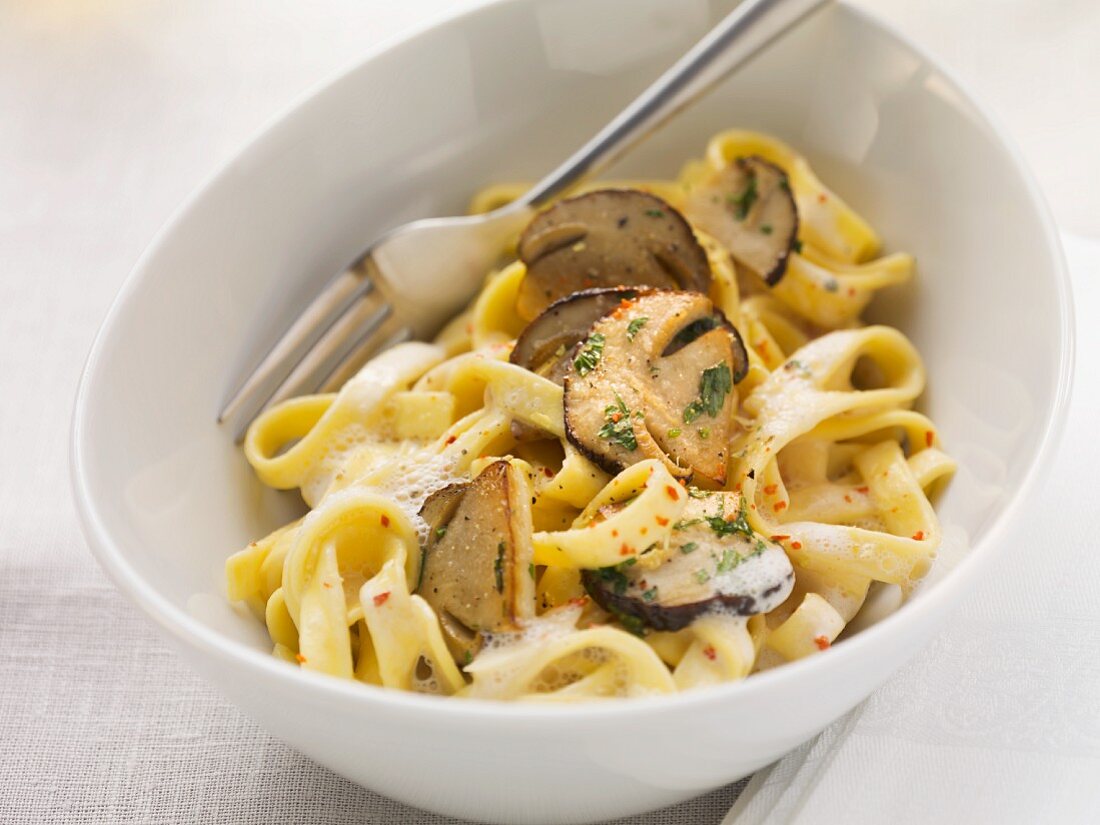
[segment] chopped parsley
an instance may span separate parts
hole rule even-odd
[[[503,593],[504,587],[503,569],[504,559],[504,555],[506,551],[505,543],[502,540],[498,545],[498,549],[497,556],[494,562],[494,567],[495,583],[498,593]]]
[[[625,593],[628,586],[629,582],[623,571],[637,562],[637,557],[633,557],[617,565],[606,567],[598,568],[595,572],[603,582],[609,584],[616,595],[621,595]]]
[[[447,526],[442,526],[437,528],[434,532],[437,539],[443,538],[447,531]]]
[[[761,233],[767,235],[771,235],[773,231],[773,228],[771,224],[761,224],[760,229]]]
[[[711,494],[709,491],[705,491],[693,486],[689,486],[687,490],[689,497],[696,499],[707,499]]]
[[[470,664],[474,658],[472,654],[468,649],[464,653],[464,664]]]
[[[711,576],[705,569],[699,568],[701,569],[696,570],[694,574],[695,579],[701,584],[702,584],[710,580]]]
[[[830,278],[824,282],[824,287],[825,291],[832,293],[836,293],[839,289],[839,285],[838,281],[834,278]]]
[[[616,394],[617,403],[605,407],[605,422],[598,432],[598,436],[617,444],[629,451],[637,450],[637,440],[633,428],[630,411],[620,397]]]
[[[722,408],[726,395],[732,390],[733,384],[732,372],[724,361],[719,364],[705,369],[702,374],[700,380],[699,398],[692,401],[684,410],[683,417],[685,423],[692,423],[704,413],[713,418],[717,417]]]
[[[756,173],[750,171],[748,177],[748,182],[744,191],[737,195],[730,195],[726,197],[734,212],[735,216],[737,220],[742,221],[746,218],[753,205],[758,197]]]
[[[684,554],[689,554],[693,552],[698,549],[698,544],[695,542],[688,542],[680,546],[680,552]]]
[[[672,428],[668,430],[667,434],[669,438],[677,438],[681,436],[682,432],[681,428]]]
[[[795,238],[792,244],[792,248],[794,252],[801,254],[803,249],[803,245],[800,239]]]
[[[704,440],[708,439],[710,433],[709,428],[701,427],[697,431],[700,438]]]
[[[646,631],[644,622],[638,617],[621,612],[612,610],[612,614],[619,622],[624,629],[636,636],[643,637],[645,636]]]
[[[720,574],[727,572],[735,567],[740,563],[741,559],[740,555],[735,552],[732,548],[725,548],[716,568],[716,572]]]
[[[583,377],[593,370],[601,359],[605,343],[605,338],[602,334],[593,332],[589,337],[574,360],[574,367],[578,374]]]
[[[665,211],[658,209],[650,209],[645,212],[647,216],[655,218],[661,218],[665,216]]]
[[[536,567],[533,562],[529,563],[528,570],[530,576],[533,581],[536,577]]]
[[[720,537],[737,534],[753,537],[755,533],[747,521],[744,501],[742,498],[740,511],[735,518],[727,520],[724,515],[724,502],[717,515],[704,517],[706,521],[713,531]]]
[[[656,599],[658,590],[657,586],[654,586],[642,592],[642,599],[647,602],[651,602]]]
[[[627,327],[626,334],[629,341],[633,341],[636,335],[649,319],[646,317],[639,317],[630,321]]]

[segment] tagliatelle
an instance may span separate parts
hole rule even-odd
[[[248,431],[244,454],[265,485],[299,490],[310,512],[233,555],[226,563],[227,594],[267,624],[275,656],[307,670],[387,688],[480,699],[562,702],[659,694],[741,680],[758,670],[826,651],[884,586],[901,603],[932,565],[943,533],[929,498],[955,468],[931,419],[912,409],[927,379],[920,356],[900,331],[859,320],[874,294],[913,277],[913,258],[901,252],[876,258],[881,242],[870,225],[818,179],[804,158],[773,137],[735,129],[719,134],[677,180],[590,185],[580,190],[589,210],[502,250],[517,260],[488,276],[482,290],[431,343],[402,343],[368,361],[338,392],[288,400],[262,414]],[[746,180],[745,188],[704,203],[726,234],[683,222],[717,180]],[[475,196],[470,211],[486,211],[518,198],[525,184],[491,186]],[[550,306],[530,323],[515,311],[526,288],[528,303]],[[668,297],[706,285],[705,297],[679,302]],[[759,272],[761,250],[776,252],[773,270]],[[753,169],[780,182],[771,190]]]

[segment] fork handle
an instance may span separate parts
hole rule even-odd
[[[515,205],[539,207],[576,183],[610,164],[682,108],[695,100],[774,38],[828,0],[745,0],[739,5],[588,142],[548,175],[534,185]]]

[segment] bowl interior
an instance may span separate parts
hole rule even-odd
[[[266,635],[252,618],[223,604],[222,568],[227,555],[287,519],[297,507],[294,497],[261,489],[228,433],[213,424],[219,402],[254,353],[291,319],[304,300],[375,234],[413,218],[461,211],[471,193],[486,182],[536,178],[584,140],[729,9],[730,3],[647,0],[516,0],[484,8],[394,46],[320,91],[276,122],[193,198],[153,243],[113,309],[91,359],[78,403],[76,432],[77,484],[90,517],[111,540],[104,557],[172,605],[257,650],[268,650]],[[953,83],[903,43],[841,4],[819,13],[637,149],[610,175],[671,176],[720,129],[739,126],[772,132],[804,152],[824,180],[872,222],[890,249],[915,253],[919,274],[911,285],[880,297],[870,316],[897,325],[917,344],[929,368],[929,388],[921,403],[962,468],[939,502],[948,537],[941,564],[923,591],[938,587],[957,556],[1003,515],[1011,495],[1032,466],[1063,388],[1068,356],[1065,286],[1048,220],[1018,161]]]

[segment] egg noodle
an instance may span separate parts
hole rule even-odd
[[[874,590],[892,589],[900,602],[931,567],[942,533],[928,496],[955,469],[929,419],[910,408],[926,384],[923,364],[913,345],[896,328],[863,325],[859,315],[877,291],[910,279],[914,260],[901,252],[879,257],[879,240],[869,225],[817,179],[804,159],[774,138],[737,130],[718,134],[675,181],[633,181],[579,190],[647,193],[665,206],[643,212],[663,228],[669,211],[685,214],[703,255],[705,295],[638,279],[552,353],[553,367],[516,364],[516,342],[537,313],[523,305],[538,263],[526,254],[488,275],[483,290],[432,342],[401,343],[369,361],[338,393],[293,398],[266,411],[246,434],[245,455],[264,485],[299,490],[310,512],[231,556],[226,567],[229,599],[243,601],[267,625],[275,656],[309,670],[391,688],[438,694],[509,700],[572,701],[657,694],[742,679],[754,672],[828,650]],[[574,288],[558,290],[567,308],[605,299],[585,287],[614,285],[615,271],[588,267]],[[500,185],[479,192],[470,210],[487,212],[517,197],[525,187]],[[577,229],[547,254],[586,255],[598,239]],[[616,227],[634,243],[641,218],[623,214]],[[776,270],[766,274],[749,263],[778,249]],[[770,217],[790,218],[790,247]],[[713,195],[732,179],[740,189]]]

